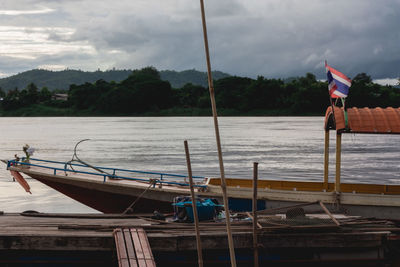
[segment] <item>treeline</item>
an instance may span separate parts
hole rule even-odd
[[[73,115],[206,115],[211,114],[208,88],[199,85],[187,84],[180,88],[172,88],[169,82],[162,80],[159,72],[154,68],[148,67],[140,70],[134,70],[127,79],[120,82],[109,82],[102,80],[92,83],[86,83],[79,85],[71,85],[67,92],[68,96],[68,101],[55,100],[47,88],[38,89],[32,82],[27,88],[20,91],[16,89],[6,93],[0,90],[1,98],[1,109],[9,111],[23,107],[34,106],[50,107],[64,110],[64,114]],[[329,104],[327,82],[319,81],[313,74],[309,73],[302,77],[294,78],[287,81],[279,79],[268,79],[260,76],[256,79],[232,76],[216,80],[214,84],[217,105],[220,115],[322,115]],[[400,103],[400,89],[390,86],[383,86],[373,83],[369,75],[362,73],[354,77],[347,102],[347,106],[368,107],[384,107],[391,106],[398,107]]]
[[[10,90],[6,93],[1,87],[0,90],[0,109],[7,111],[20,109],[22,107],[27,107],[36,104],[41,104],[49,106],[67,107],[69,105],[63,101],[59,101],[53,100],[52,95],[60,91],[50,92],[46,86],[39,90],[39,89],[34,83],[30,83],[25,89],[21,90],[17,88]]]

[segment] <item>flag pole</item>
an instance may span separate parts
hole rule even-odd
[[[330,92],[329,93],[329,97],[332,110],[333,118],[333,119],[335,123],[336,126],[335,116],[334,105]],[[327,64],[327,60],[325,60],[325,67],[326,69],[328,65]],[[328,91],[329,89],[329,80],[328,82]]]
[[[325,190],[328,190],[329,182],[329,136],[329,129],[325,129],[325,139],[324,158],[324,186]],[[334,105],[330,92],[328,92],[330,102],[333,116],[333,120],[335,124],[335,129],[336,127],[336,122],[335,118]],[[327,62],[325,59],[325,68],[327,68]],[[329,89],[329,79],[328,81],[328,91]]]
[[[217,114],[213,83],[211,70],[211,66],[209,52],[207,32],[204,5],[204,1],[200,0],[201,11],[203,32],[205,50],[207,66],[208,80],[209,90],[212,109],[214,124],[216,139],[218,153],[221,181],[221,188],[223,196],[223,202],[225,210],[226,218],[226,226],[228,238],[229,251],[230,255],[231,266],[234,267],[236,266],[236,261],[232,234],[228,201],[226,186],[225,174],[223,160],[221,145],[219,130]]]

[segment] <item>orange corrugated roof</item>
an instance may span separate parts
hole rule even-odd
[[[332,111],[332,106],[327,108],[325,118],[325,129],[333,129],[341,132],[360,133],[369,133],[392,134],[400,134],[400,108],[394,108],[390,107],[386,108],[347,108],[348,120],[348,127],[346,130],[343,108],[335,107],[334,110],[334,117]]]

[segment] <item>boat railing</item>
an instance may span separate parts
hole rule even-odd
[[[69,173],[77,173],[104,177],[103,178],[104,184],[108,179],[117,179],[148,182],[153,183],[154,187],[158,184],[160,185],[164,184],[168,185],[189,186],[187,181],[188,177],[184,175],[167,173],[124,169],[94,166],[90,166],[82,164],[39,159],[35,158],[30,158],[28,162],[24,157],[20,160],[9,160],[7,164],[7,168],[19,165],[29,167],[31,166],[53,170],[53,174],[56,175],[60,172]],[[193,178],[197,183],[194,184],[195,187],[204,188],[207,186],[201,183],[207,179],[202,176],[193,176]],[[81,170],[73,169],[72,166],[85,169],[100,170],[97,172],[86,170]],[[43,164],[58,164],[64,167],[57,167]],[[117,173],[119,172],[123,172],[133,175],[124,176]],[[146,177],[147,178],[138,177],[134,177],[141,175],[152,176],[152,178]],[[31,162],[39,162],[36,164]],[[67,167],[71,167],[71,170]]]

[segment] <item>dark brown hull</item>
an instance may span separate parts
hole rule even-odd
[[[135,196],[124,195],[87,188],[74,185],[55,182],[32,175],[33,178],[67,196],[98,211],[105,213],[122,213],[136,200]],[[172,212],[172,208],[171,201],[163,201],[141,197],[135,204],[130,213],[151,213],[156,210],[165,213]]]

